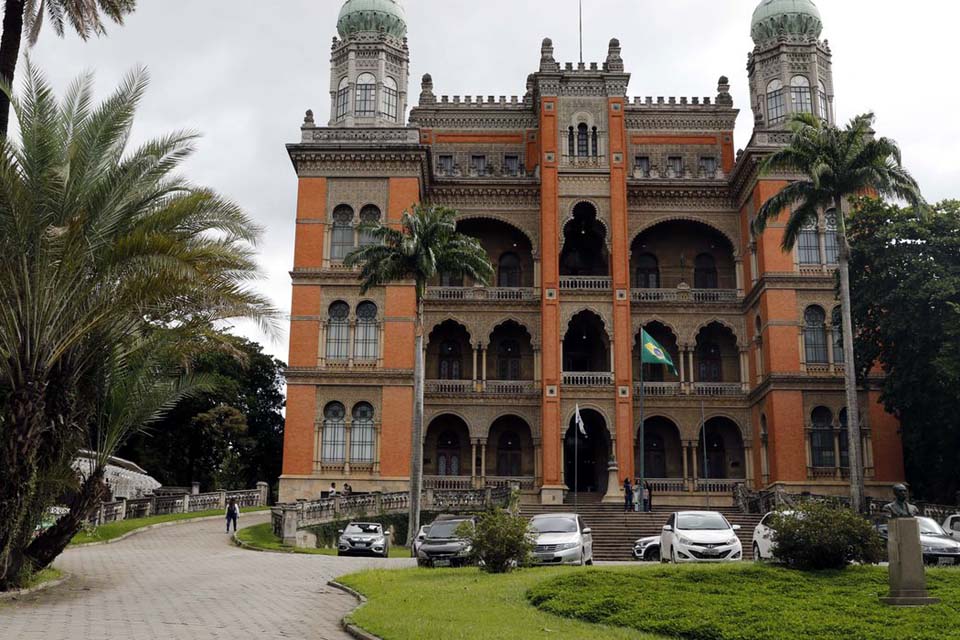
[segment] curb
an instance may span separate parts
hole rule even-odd
[[[151,530],[172,526],[201,522],[224,519],[224,516],[219,515],[194,518],[190,518],[159,523],[138,528],[112,539],[74,545],[69,545],[66,549],[78,549],[109,544],[117,543],[137,534]],[[243,514],[248,516],[269,512],[266,510],[250,512]]]
[[[382,640],[382,639],[366,631],[353,623],[349,614],[341,619],[341,626],[345,632],[358,640]],[[354,597],[359,602],[358,607],[365,604],[367,600],[362,594],[334,580],[327,581],[327,585]]]
[[[11,600],[16,600],[22,597],[56,587],[68,581],[73,576],[66,572],[62,572],[62,576],[54,580],[47,581],[31,588],[8,592],[0,593],[0,602]]]

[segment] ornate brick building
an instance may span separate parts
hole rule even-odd
[[[457,208],[462,232],[478,237],[496,268],[495,281],[485,288],[445,274],[426,293],[425,483],[427,487],[478,486],[515,480],[545,503],[561,501],[576,479],[580,491],[607,492],[609,460],[615,461],[619,478],[639,473],[639,331],[642,326],[669,350],[680,374],[646,370],[645,469],[663,503],[698,504],[708,496],[729,498],[732,485],[844,494],[847,471],[843,381],[833,274],[837,250],[833,211],[824,212],[817,227],[805,230],[794,253],[781,252],[782,225],[774,224],[759,238],[749,231],[753,213],[790,178],[759,175],[757,162],[789,139],[783,128],[791,112],[807,111],[833,121],[831,55],[817,9],[810,0],[764,0],[754,14],[748,72],[755,129],[745,149],[735,154],[733,135],[737,113],[724,76],[710,98],[627,98],[629,78],[614,39],[603,63],[559,63],[547,38],[522,97],[436,96],[430,75],[423,76],[419,98],[406,121],[409,53],[403,8],[394,0],[348,0],[341,12],[331,57],[330,122],[320,127],[308,111],[300,142],[287,146],[299,179],[287,415],[281,498],[315,497],[333,481],[361,491],[405,488],[409,472],[415,301],[413,286],[401,283],[360,295],[355,273],[341,266],[344,255],[367,240],[356,228],[363,220],[397,224],[403,211],[420,202]],[[865,380],[860,400],[868,493],[904,476],[898,423],[879,406],[876,380]],[[571,420],[579,404],[588,435],[576,442]]]

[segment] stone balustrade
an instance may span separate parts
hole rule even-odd
[[[220,491],[194,494],[186,493],[182,494],[147,496],[138,498],[124,499],[101,503],[88,519],[90,525],[98,526],[106,523],[138,518],[179,513],[195,513],[225,509],[231,498],[235,499],[240,508],[266,506],[269,498],[269,486],[264,482],[260,482],[254,490]]]
[[[739,396],[745,394],[744,385],[738,382],[736,383],[693,383],[694,395],[709,397],[718,397]]]
[[[644,395],[648,397],[672,397],[682,394],[681,383],[677,382],[644,382],[643,387]],[[641,391],[641,385],[638,381],[634,386],[636,395],[639,395]]]
[[[610,372],[563,372],[562,377],[563,385],[567,386],[584,387],[607,387],[613,385],[614,381],[614,374]]]
[[[631,293],[633,303],[687,303],[710,304],[735,304],[742,301],[742,295],[735,289],[697,289],[677,288],[675,289],[633,289]]]
[[[568,291],[609,291],[612,287],[612,278],[603,276],[560,276],[560,289]]]
[[[428,287],[424,299],[428,301],[451,302],[488,302],[492,301],[499,302],[526,302],[538,300],[539,296],[537,288],[523,287]]]

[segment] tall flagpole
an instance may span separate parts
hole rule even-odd
[[[574,474],[575,478],[574,483],[574,504],[575,508],[573,512],[578,513],[578,491],[579,487],[578,482],[578,446],[580,431],[579,423],[576,423],[574,432],[575,446],[575,469]],[[576,415],[580,415],[578,411]]]
[[[580,56],[580,63],[583,63],[583,29],[582,6],[582,0],[579,0],[579,34]]]
[[[645,349],[645,331],[641,326],[641,337],[640,380],[640,442],[639,446],[640,450],[640,485],[641,507],[644,505],[643,498],[646,479],[645,478],[645,398],[644,365],[643,356]]]

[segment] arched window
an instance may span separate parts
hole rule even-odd
[[[809,79],[804,76],[796,75],[791,80],[791,97],[794,112],[803,113],[813,113],[812,98],[810,83]]]
[[[449,340],[441,343],[440,348],[439,369],[438,373],[441,380],[458,380],[462,379],[462,357],[460,344],[455,341]]]
[[[360,221],[362,225],[375,225],[380,223],[381,219],[381,211],[376,205],[366,205],[361,209],[360,216]],[[359,238],[359,244],[361,247],[368,246],[378,243],[376,237],[368,231],[361,231]]]
[[[337,301],[330,305],[328,312],[326,355],[328,360],[344,360],[348,359],[349,339],[349,316],[350,308],[348,304],[342,301]]]
[[[824,217],[826,230],[825,235],[825,242],[826,262],[831,265],[838,264],[840,244],[839,245],[838,226],[839,221],[836,210],[832,208],[827,210]]]
[[[848,428],[848,416],[846,408],[842,408],[838,415],[838,419],[840,426],[839,442],[840,456],[840,461],[839,466],[842,468],[849,468],[849,451]]]
[[[762,321],[760,315],[758,314],[755,319],[755,338],[757,351],[756,352],[756,370],[758,378],[763,376],[763,348],[762,325]]]
[[[589,157],[589,135],[588,126],[582,122],[577,128],[577,155],[580,157]]]
[[[374,412],[372,405],[362,401],[353,407],[351,430],[350,461],[356,463],[373,463],[375,456],[375,435]]]
[[[346,117],[349,107],[349,81],[347,77],[345,77],[340,80],[338,87],[336,99],[336,120],[340,121]]]
[[[377,317],[378,311],[377,307],[373,302],[365,301],[358,305],[356,310],[357,320],[355,335],[354,358],[358,360],[376,360],[379,355],[378,343],[379,333],[379,325]]]
[[[827,407],[819,406],[812,411],[811,418],[811,446],[812,466],[818,468],[832,468],[836,466],[832,420],[832,412]]]
[[[521,475],[522,457],[522,452],[518,435],[510,430],[502,434],[498,440],[497,457],[497,476],[514,477]]]
[[[696,257],[695,262],[694,287],[697,289],[718,289],[718,273],[715,258],[709,254],[701,254]]]
[[[832,121],[831,109],[827,92],[824,82],[821,79],[818,84],[818,96],[820,105],[820,117],[824,120],[828,122]]]
[[[507,381],[519,380],[521,377],[521,356],[519,344],[513,340],[505,340],[498,345],[497,352],[497,366],[498,380]]]
[[[773,80],[768,84],[766,93],[767,97],[767,116],[769,124],[776,124],[783,121],[786,117],[786,113],[783,88],[783,83],[779,80]]]
[[[801,265],[821,265],[820,245],[816,222],[812,221],[803,227],[800,232],[798,240],[798,260]]]
[[[722,382],[722,361],[720,347],[714,343],[704,343],[697,347],[698,371],[697,382],[714,383]]]
[[[374,116],[376,113],[376,79],[374,75],[369,73],[363,73],[358,76],[356,82],[356,89],[355,112],[356,116]]]
[[[515,253],[509,252],[503,254],[500,258],[498,268],[498,287],[513,288],[521,286],[521,266],[519,258]]]
[[[568,132],[568,156],[572,157],[576,155],[575,136],[574,127],[570,125]]]
[[[333,224],[331,236],[331,260],[341,261],[351,252],[354,247],[354,236],[353,225],[354,211],[349,205],[339,205],[334,209],[333,216]]]
[[[841,307],[838,306],[833,309],[831,316],[833,347],[833,359],[835,364],[845,364],[845,356],[843,348],[843,333]]]
[[[324,418],[322,430],[322,445],[321,460],[325,463],[340,463],[345,461],[345,406],[338,402],[331,402],[324,408]]]
[[[455,476],[460,474],[460,446],[459,439],[456,433],[451,431],[447,431],[442,433],[438,441],[437,447],[438,451],[438,475],[443,476]]]
[[[398,121],[399,97],[397,83],[392,77],[386,77],[384,81],[381,99],[381,114],[389,120],[394,122]]]
[[[598,131],[597,127],[593,127],[591,137],[591,147],[592,153],[590,154],[594,157],[598,157]]]
[[[761,439],[765,441],[768,436],[768,426],[767,419],[765,414],[761,414],[760,419]]]
[[[825,322],[825,312],[818,306],[811,306],[806,309],[804,316],[804,331],[805,359],[807,364],[828,364],[828,355]]]
[[[636,271],[636,288],[643,289],[655,289],[660,288],[660,275],[658,261],[655,255],[648,253],[644,253],[638,257]]]

